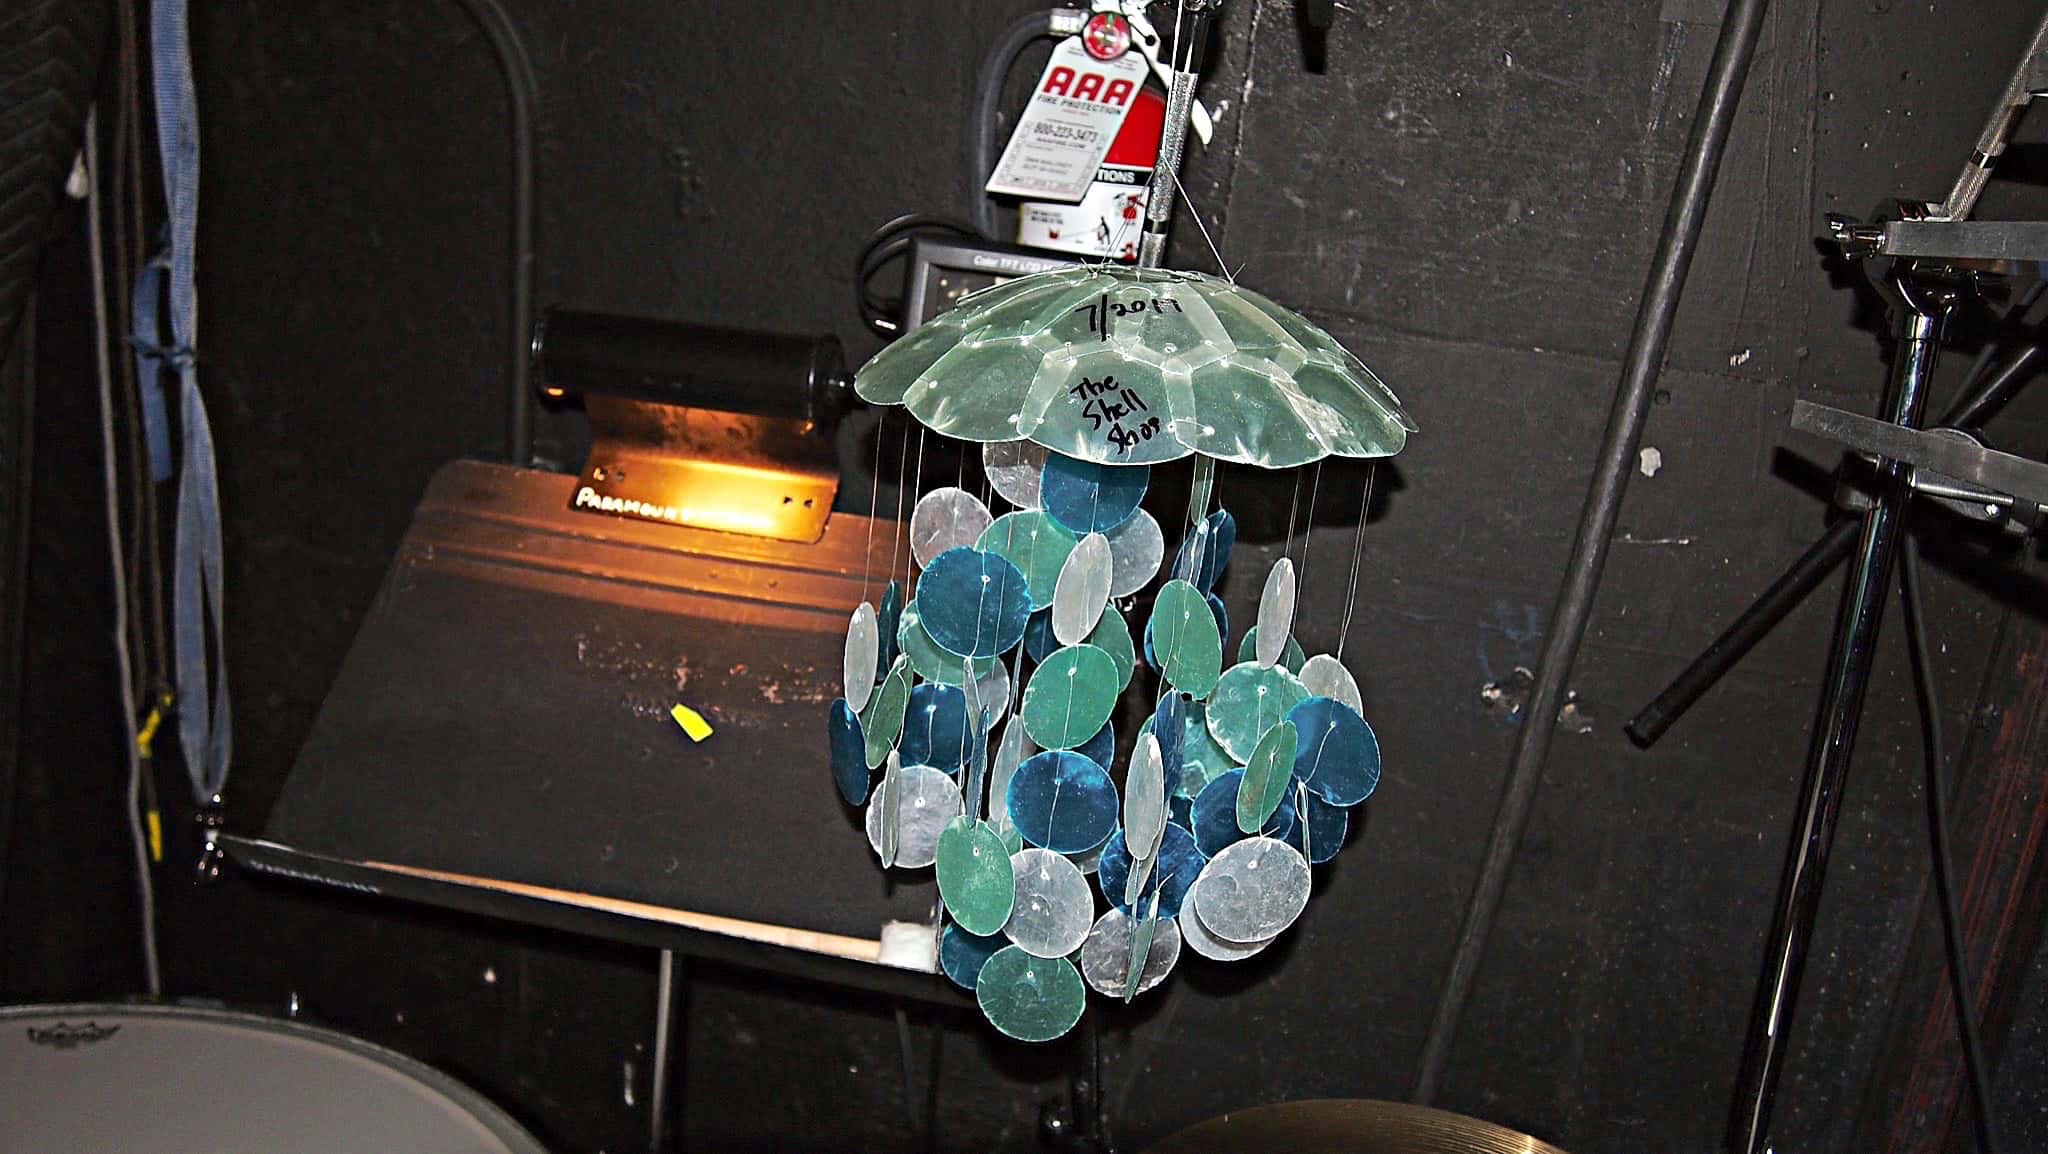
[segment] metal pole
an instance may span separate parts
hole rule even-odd
[[[660,1154],[665,1150],[667,1095],[672,1044],[676,952],[670,948],[659,951],[655,1033],[649,1097],[650,1119],[650,1152]]]
[[[2030,61],[2048,49],[2048,14],[2044,14],[1997,104],[1990,115],[1971,156],[1938,211],[1940,218],[1958,220],[1968,218],[1984,188],[2020,114],[2033,97],[2034,83]]]
[[[1157,268],[1163,263],[1177,184],[1177,173],[1181,165],[1194,90],[1199,77],[1211,8],[1220,4],[1220,0],[1196,0],[1188,5],[1188,21],[1179,29],[1172,49],[1176,62],[1165,111],[1159,150],[1147,195],[1147,211],[1139,246],[1138,267]]]
[[[1881,462],[1877,500],[1863,515],[1861,535],[1841,609],[1774,913],[1754,1008],[1743,1053],[1725,1146],[1737,1154],[1759,1154],[1766,1149],[1774,1098],[1789,1048],[1790,1028],[1817,913],[1882,616],[1899,547],[1903,508],[1910,494],[1906,466],[1890,460]],[[1943,327],[1954,299],[1941,292],[1925,296],[1895,273],[1900,299],[1899,338],[1885,418],[1907,428],[1919,425]]]
[[[1585,632],[1681,296],[1765,12],[1767,0],[1730,0],[1696,111],[1694,123],[1638,310],[1569,562],[1548,627],[1530,703],[1524,712],[1495,820],[1423,1049],[1414,1100],[1427,1106],[1436,1095],[1530,813],[1571,671]]]
[[[1858,534],[1857,521],[1839,520],[1764,592],[1651,703],[1625,725],[1625,731],[1636,744],[1646,748],[1653,744],[1735,664],[1769,633],[1848,557]]]

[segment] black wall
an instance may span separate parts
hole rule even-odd
[[[1117,1133],[1128,1146],[1228,1109],[1292,1097],[1405,1097],[1520,719],[1488,707],[1481,689],[1534,662],[1721,6],[1704,0],[1350,1],[1318,75],[1305,70],[1291,2],[1232,0],[1205,95],[1219,128],[1183,179],[1241,279],[1327,324],[1401,392],[1424,431],[1379,479],[1347,646],[1388,759],[1371,811],[1288,944],[1235,971],[1187,968],[1167,996],[1111,1017],[1105,1044]],[[1772,7],[1647,436],[1662,466],[1636,475],[1575,687],[1589,732],[1560,735],[1440,1103],[1585,1151],[1715,1149],[1725,1113],[1833,610],[1834,586],[1794,616],[1652,754],[1633,749],[1619,724],[1819,532],[1828,450],[1785,431],[1795,397],[1870,410],[1884,371],[1877,306],[1824,268],[1812,242],[1825,212],[1864,212],[1885,195],[1943,193],[2040,7],[2035,3],[1786,0]],[[508,142],[500,83],[483,42],[455,4],[213,1],[194,6],[206,162],[201,254],[206,378],[224,467],[238,752],[231,799],[237,827],[258,829],[429,475],[447,459],[501,449]],[[965,211],[963,115],[981,47],[1025,3],[577,3],[515,3],[540,78],[541,301],[771,329],[839,332],[858,358],[874,348],[851,303],[850,270],[868,229],[903,210]],[[636,953],[235,879],[203,892],[165,874],[166,969],[172,991],[306,1011],[472,1077],[566,1149],[631,1148],[645,1127],[652,960]],[[1781,1111],[1781,1148],[1846,1150],[1925,885],[1916,724],[1894,621],[1860,748]],[[892,1006],[852,995],[700,969],[689,998],[687,1136],[705,1148],[912,1148]],[[935,1067],[943,1147],[1030,1149],[1040,1101],[1063,1094],[1065,1053],[1002,1045],[975,1021],[912,1017],[919,1091]],[[1975,592],[1957,561],[1931,589],[1950,733],[1968,728],[1993,638],[2016,603]],[[1326,469],[1299,633],[1310,652],[1335,646],[1362,472]],[[1225,503],[1285,509],[1286,484],[1227,472]],[[2039,1116],[2040,1078],[2005,1078],[2013,1128]],[[1263,567],[1247,552],[1228,595],[1242,621]],[[1215,262],[1183,217],[1175,259],[1201,269]],[[2014,412],[2015,442],[2039,447],[2042,407]],[[542,450],[567,456],[573,417],[543,425]],[[2039,198],[1999,187],[1984,214],[2017,212]],[[2041,1069],[2039,1033],[2004,1060]]]

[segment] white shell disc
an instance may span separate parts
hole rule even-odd
[[[988,715],[987,723],[991,728],[1007,714],[1011,689],[1008,671],[1001,661],[996,661],[987,673],[976,681],[976,692],[982,709]]]
[[[843,686],[845,699],[856,715],[866,708],[876,684],[879,649],[879,630],[876,610],[871,603],[863,601],[851,615],[843,658]]]
[[[1306,907],[1311,885],[1310,866],[1292,846],[1269,837],[1253,837],[1228,845],[1204,866],[1198,879],[1197,916],[1215,936],[1243,945],[1272,938],[1290,926]]]
[[[983,447],[984,472],[994,491],[1019,509],[1038,509],[1041,503],[1040,488],[1044,462],[1049,450],[1029,440],[985,443]]]
[[[1016,888],[1012,914],[1003,931],[1010,941],[1035,957],[1066,957],[1083,944],[1094,922],[1093,893],[1084,875],[1072,861],[1053,851],[1033,847],[1011,856]]]
[[[1333,655],[1319,654],[1307,659],[1299,673],[1299,679],[1310,695],[1330,698],[1346,705],[1363,717],[1362,696],[1355,679],[1346,667]]]
[[[1064,646],[1084,643],[1100,621],[1109,598],[1112,582],[1112,558],[1107,538],[1102,533],[1089,533],[1081,539],[1069,554],[1059,573],[1051,607],[1051,624],[1056,639]]]
[[[1141,591],[1158,575],[1164,558],[1164,536],[1158,521],[1142,508],[1137,510],[1125,521],[1107,533],[1112,565],[1110,592],[1112,597],[1128,597]]]
[[[1164,787],[1163,755],[1157,738],[1148,731],[1139,738],[1128,768],[1122,813],[1127,852],[1135,859],[1152,857],[1156,852],[1166,823],[1167,809]]]
[[[1183,902],[1181,917],[1177,919],[1181,935],[1186,945],[1200,956],[1216,961],[1236,961],[1250,957],[1264,950],[1274,939],[1242,944],[1232,942],[1216,937],[1201,923],[1195,904],[1201,887],[1199,877]]]
[[[1097,920],[1087,937],[1078,959],[1081,972],[1091,988],[1102,995],[1120,999],[1124,996],[1133,948],[1136,922],[1114,907]],[[1144,993],[1162,983],[1177,963],[1181,947],[1181,935],[1175,919],[1156,919],[1153,939],[1143,964],[1136,993]]]
[[[988,819],[999,832],[1013,829],[1007,804],[1009,784],[1019,765],[1036,751],[1025,732],[1022,722],[1013,718],[1003,729],[992,758],[988,791]]]
[[[929,565],[933,559],[949,548],[974,545],[982,532],[993,522],[993,516],[979,498],[958,487],[942,487],[920,497],[914,506],[909,526],[909,533],[912,555],[921,568]]]
[[[1296,576],[1292,560],[1283,556],[1275,562],[1266,579],[1257,613],[1256,658],[1261,666],[1272,667],[1284,653],[1292,628],[1296,605]]]
[[[963,799],[959,788],[945,772],[929,766],[905,766],[894,772],[899,781],[897,792],[897,841],[894,865],[901,868],[922,868],[933,865],[939,836],[948,823],[963,812]],[[868,806],[865,824],[871,846],[879,856],[882,852],[883,812],[887,790],[878,790]]]

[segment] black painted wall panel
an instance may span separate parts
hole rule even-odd
[[[1383,786],[1291,939],[1236,970],[1188,967],[1164,996],[1106,1014],[1107,1082],[1126,1146],[1222,1111],[1287,1097],[1405,1096],[1520,719],[1487,706],[1482,688],[1534,662],[1714,30],[1715,3],[1350,1],[1339,15],[1324,75],[1303,71],[1291,2],[1231,0],[1206,94],[1219,128],[1183,178],[1233,270],[1330,327],[1400,390],[1425,430],[1378,478],[1349,631],[1341,630],[1362,468],[1323,471],[1300,630],[1310,650],[1345,644],[1388,754]],[[1781,446],[1831,467],[1833,455],[1784,431],[1798,396],[1868,409],[1882,377],[1882,346],[1855,294],[1831,282],[1810,242],[1824,211],[1863,212],[1882,195],[1943,192],[2035,3],[1774,4],[1646,439],[1659,457],[1636,474],[1575,687],[1591,732],[1560,735],[1442,1103],[1588,1152],[1716,1147],[1775,883],[1836,591],[1824,589],[1651,754],[1628,745],[1619,724],[1822,528],[1820,507]],[[501,425],[507,143],[500,86],[482,42],[453,4],[215,1],[195,13],[207,160],[202,256],[207,378],[225,465],[238,732],[236,824],[254,829],[276,792],[429,474],[451,457],[495,451]],[[541,301],[842,336],[856,358],[874,349],[849,300],[852,264],[868,229],[903,210],[965,212],[962,115],[983,41],[1028,4],[515,3],[541,84]],[[308,1013],[442,1063],[494,1093],[562,1149],[631,1149],[645,1130],[652,959],[631,952],[237,880],[201,893],[167,879],[165,923],[172,989],[276,1007],[295,992]],[[914,1149],[935,1037],[941,1148],[1032,1149],[1040,1101],[1061,1097],[1070,1047],[1025,1052],[966,1020],[911,1016],[916,1091],[906,1106],[892,1008],[871,999],[703,969],[690,992],[685,1136],[702,1148]],[[1893,621],[1851,792],[1781,1116],[1783,1148],[1844,1149],[1924,882],[1915,727]],[[2003,605],[1942,574],[1933,593],[1951,731],[1960,735]],[[1242,622],[1284,530],[1291,483],[1228,470],[1220,490],[1248,525],[1229,608]],[[549,416],[542,446],[567,459],[576,418]],[[1208,247],[1183,223],[1175,258],[1212,269]],[[2016,213],[2040,198],[2001,188],[1986,206]],[[2038,1071],[2044,1051],[2027,1042],[2005,1060]],[[2038,397],[2017,428],[2039,440]]]

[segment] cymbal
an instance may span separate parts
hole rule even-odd
[[[1566,1154],[1559,1148],[1504,1127],[1436,1109],[1379,1100],[1327,1099],[1274,1104],[1226,1114],[1175,1133],[1149,1149],[1145,1154],[1215,1154],[1239,1151],[1288,1151],[1292,1154]]]

